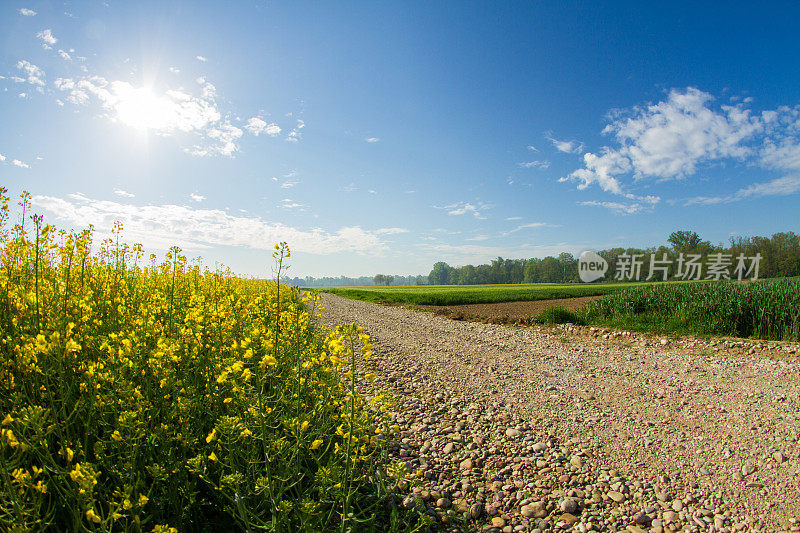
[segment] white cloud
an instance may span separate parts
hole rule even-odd
[[[291,210],[296,209],[301,211],[305,211],[306,209],[304,204],[294,201],[288,198],[284,198],[278,206],[279,208]]]
[[[760,154],[762,163],[769,168],[788,170],[800,170],[800,143],[793,139],[785,138],[777,142],[770,140],[767,141]]]
[[[623,194],[621,184],[617,176],[632,173],[635,180],[646,178],[679,179],[695,173],[699,164],[728,158],[743,159],[752,151],[742,143],[763,128],[760,120],[743,107],[723,106],[718,110],[711,109],[712,96],[693,87],[684,91],[672,90],[665,101],[642,108],[634,108],[627,118],[617,118],[603,129],[603,134],[613,134],[620,147],[616,148],[604,147],[600,154],[584,153],[584,168],[575,171],[561,181],[571,180],[579,182],[578,189],[584,189],[595,183],[608,192]]]
[[[518,216],[511,216],[513,217],[508,217],[504,220],[509,221],[515,221],[522,220],[522,217]]]
[[[115,195],[122,197],[129,198],[133,198],[135,195],[124,190],[118,188],[113,191]]]
[[[12,165],[22,168],[26,168],[27,169],[31,167],[28,164],[21,161],[17,159],[13,159],[15,160],[12,160]]]
[[[289,132],[284,140],[291,142],[298,142],[302,138],[302,134],[300,130],[304,128],[305,124],[303,120],[298,119],[296,127]]]
[[[407,233],[410,231],[406,228],[394,227],[390,227],[388,228],[382,228],[375,231],[376,234],[383,235],[383,234],[388,235]]]
[[[479,201],[475,204],[468,202],[457,202],[440,208],[446,210],[448,215],[455,216],[470,214],[479,219],[485,219],[487,218],[482,212],[492,207]]]
[[[551,134],[548,133],[544,136],[549,140],[550,140],[557,150],[564,153],[579,153],[583,148],[583,144],[576,141],[564,141],[553,138]]]
[[[45,86],[45,80],[44,82],[45,73],[42,69],[26,60],[21,60],[17,62],[16,67],[24,72],[28,76],[25,78],[15,77],[11,78],[17,83],[27,82],[40,88]]]
[[[166,249],[174,244],[188,250],[201,250],[216,246],[238,246],[258,250],[270,250],[276,242],[287,241],[294,251],[322,255],[353,252],[361,254],[379,254],[387,249],[376,231],[368,231],[357,226],[340,228],[332,233],[319,228],[302,230],[285,225],[279,222],[269,222],[257,217],[233,216],[221,210],[202,209],[175,205],[135,205],[93,199],[77,194],[66,199],[49,196],[35,195],[32,200],[34,205],[51,213],[61,220],[73,225],[77,229],[94,225],[100,237],[107,236],[116,220],[124,223],[126,240],[140,242],[149,248]]]
[[[685,205],[689,206],[694,205],[714,205],[734,202],[752,198],[757,198],[767,196],[787,196],[800,192],[800,175],[790,175],[771,180],[766,182],[755,183],[740,189],[736,193],[725,196],[716,196],[712,197],[702,196],[691,198],[686,201]]]
[[[554,225],[542,222],[535,222],[529,223],[519,225],[513,229],[506,232],[502,233],[502,236],[507,236],[525,229],[532,229],[546,227],[555,227]]]
[[[26,8],[20,8],[18,11],[19,14],[23,16],[36,16],[37,12],[33,10]]]
[[[486,235],[475,235],[475,236],[464,239],[467,241],[473,241],[478,242],[487,240],[490,238]]]
[[[172,66],[168,68],[171,73],[178,74],[180,73],[180,69],[176,67]]]
[[[60,49],[58,51],[59,56],[64,60],[67,61],[71,61],[72,58],[71,57],[68,52]]]
[[[600,201],[584,201],[579,203],[578,205],[602,207],[620,214],[634,214],[640,212],[646,207],[638,203],[632,203],[628,204],[620,202]]]
[[[527,148],[532,151],[537,152],[538,152],[538,149],[531,145],[530,144]]]
[[[128,82],[118,81],[110,82],[101,76],[91,76],[82,79],[58,78],[54,82],[57,89],[68,94],[67,100],[75,105],[86,106],[95,99],[106,112],[106,117],[143,131],[151,131],[157,135],[168,136],[180,133],[195,134],[204,142],[185,149],[190,154],[199,156],[222,155],[232,156],[238,149],[238,141],[244,132],[222,116],[216,102],[216,91],[214,85],[203,80],[200,97],[180,90],[169,90],[159,93],[144,87],[135,87]]]
[[[203,56],[199,55],[197,55],[196,58],[199,61],[203,62],[207,62],[207,58]]]
[[[376,137],[368,137],[364,139],[365,142],[370,143],[376,143],[380,141],[380,138]]]
[[[259,117],[252,117],[247,122],[245,126],[246,130],[255,136],[257,136],[263,133],[273,137],[277,136],[281,132],[281,128],[275,123],[268,123]]]
[[[6,159],[6,157],[2,154],[0,154],[0,162],[4,162]]]
[[[294,179],[298,174],[297,170],[292,170],[281,176],[277,177],[272,177],[271,180],[277,183],[283,188],[289,188],[293,187],[299,183],[299,180]]]
[[[523,168],[536,168],[547,169],[550,165],[550,161],[545,161],[533,160],[535,161],[523,162],[519,163],[519,166]]]
[[[51,29],[46,29],[37,33],[36,35],[42,42],[42,47],[47,50],[50,50],[54,44],[56,44],[58,40],[52,33]]]
[[[189,195],[192,200],[198,203],[199,203],[206,199],[206,197],[198,194],[196,193],[192,193]]]

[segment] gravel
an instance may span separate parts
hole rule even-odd
[[[378,374],[373,386],[391,393],[395,404],[390,415],[402,430],[390,446],[391,458],[421,476],[402,502],[407,508],[422,500],[445,528],[457,514],[486,531],[800,531],[800,445],[800,365],[796,360],[797,344],[661,337],[570,325],[520,328],[452,320],[426,313],[324,295],[327,325],[355,322],[365,327],[375,348],[368,365]]]

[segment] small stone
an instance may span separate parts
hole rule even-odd
[[[403,501],[403,507],[406,509],[411,509],[415,504],[415,499],[413,496],[409,495]]]
[[[660,341],[661,345],[665,346],[669,344],[671,342],[667,339],[661,339]]]
[[[566,498],[560,502],[560,509],[565,513],[575,514],[578,509],[578,504],[575,500],[570,498]]]
[[[449,499],[445,498],[439,498],[436,503],[436,507],[444,509],[451,507],[451,503]]]
[[[560,520],[561,520],[566,523],[566,524],[571,525],[575,524],[579,519],[578,517],[570,513],[564,513],[560,516]]]
[[[663,527],[663,523],[662,520],[658,519],[654,519],[653,521],[652,519],[651,526],[654,528],[659,528]]]
[[[506,436],[510,438],[515,438],[519,436],[520,435],[520,431],[514,428],[507,428],[505,432]]]
[[[663,518],[666,523],[670,523],[677,522],[678,520],[678,515],[676,512],[672,511],[668,511],[663,513]]]
[[[579,469],[583,468],[583,461],[582,457],[575,455],[570,458],[570,464]]]
[[[640,527],[636,525],[631,525],[627,526],[626,530],[631,533],[646,533],[646,531]]]
[[[634,517],[634,521],[636,524],[645,526],[649,525],[652,521],[651,517],[647,514],[643,512],[641,512]]]
[[[741,472],[743,476],[747,476],[755,472],[756,471],[756,467],[751,463],[745,463],[745,464],[742,468]]]
[[[776,463],[783,463],[785,460],[785,456],[779,451],[774,453],[773,453],[772,457]]]
[[[683,508],[683,502],[680,500],[675,499],[672,504],[672,509],[676,512],[680,512]]]
[[[532,448],[534,452],[540,452],[545,450],[547,446],[546,445],[546,444],[542,442],[539,442],[534,444]]]
[[[476,503],[471,506],[469,510],[470,517],[473,519],[477,519],[481,516],[483,512],[483,508],[480,504]]]
[[[460,469],[463,470],[471,470],[473,467],[473,462],[470,458],[463,460],[460,464]]]
[[[608,493],[608,497],[614,501],[614,502],[619,503],[623,502],[625,499],[625,495],[617,491],[609,491]]]
[[[506,520],[501,517],[496,517],[492,518],[491,522],[493,526],[498,528],[502,528],[504,527],[506,522],[504,521]]]

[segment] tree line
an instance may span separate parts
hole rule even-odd
[[[758,263],[758,278],[800,276],[800,236],[792,232],[781,232],[768,237],[732,237],[727,245],[710,243],[692,231],[677,231],[670,234],[667,245],[647,248],[613,248],[596,252],[607,261],[609,269],[600,281],[628,281],[616,279],[617,271],[616,266],[635,256],[639,262],[640,280],[644,280],[651,272],[651,257],[656,260],[653,265],[656,275],[653,279],[663,279],[663,272],[655,267],[670,265],[666,279],[681,279],[677,267],[681,258],[685,261],[691,256],[700,255],[698,262],[704,278],[712,262],[718,259],[715,254],[722,254],[720,258],[732,262],[729,272],[733,273],[737,258],[740,254],[748,258],[748,267],[752,262],[749,258],[760,256]],[[524,259],[506,259],[499,257],[488,264],[453,267],[444,262],[436,262],[428,276],[427,284],[448,285],[538,283],[560,283],[579,282],[578,259],[568,252],[562,252],[556,257]]]

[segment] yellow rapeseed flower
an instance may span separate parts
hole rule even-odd
[[[92,509],[88,509],[90,510],[87,510],[85,515],[87,520],[88,520],[95,523],[101,523],[101,519]]]
[[[316,450],[323,444],[323,440],[321,439],[317,439],[312,442],[311,447],[312,450]]]

